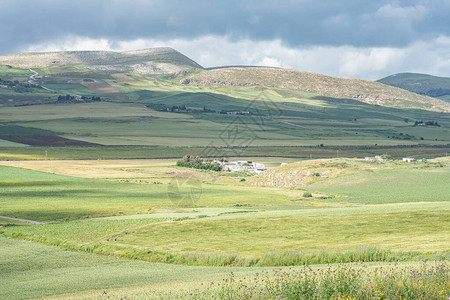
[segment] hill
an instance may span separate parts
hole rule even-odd
[[[318,95],[337,98],[349,98],[370,104],[393,107],[422,108],[439,111],[450,111],[450,105],[444,101],[420,95],[407,91],[380,83],[371,81],[354,79],[335,78],[315,73],[286,69],[266,68],[253,68],[231,67],[205,71],[191,75],[181,79],[180,83],[188,85],[205,86],[211,85],[216,86],[235,86],[239,87],[252,86],[262,86],[304,91]]]
[[[185,56],[170,48],[159,48],[128,52],[109,52],[105,51],[34,53],[5,56],[0,58],[0,143],[6,147],[19,146],[134,146],[189,147],[189,150],[169,150],[163,156],[176,158],[192,152],[192,147],[210,147],[235,152],[235,147],[248,152],[247,147],[275,147],[265,149],[273,155],[283,152],[295,157],[316,155],[323,157],[335,156],[338,148],[331,150],[327,147],[347,146],[352,147],[404,146],[437,147],[432,154],[445,153],[444,145],[449,143],[448,131],[450,120],[444,111],[450,111],[449,103],[371,81],[335,78],[313,73],[265,67],[229,67],[206,70]],[[299,147],[314,147],[312,153],[279,147]],[[214,150],[210,157],[224,157],[222,150]],[[261,149],[254,148],[252,155],[259,156]],[[420,121],[425,122],[426,126],[414,126]],[[352,152],[353,157],[366,155]],[[140,153],[133,157],[149,157]],[[370,154],[380,154],[378,149]]]
[[[399,73],[386,77],[382,79],[378,80],[378,82],[388,85],[401,88],[412,92],[431,97],[439,98],[450,102],[450,77],[439,77],[425,74],[415,73]]]
[[[0,65],[6,65],[19,68],[24,68],[62,66],[83,66],[93,70],[128,72],[132,72],[144,74],[162,74],[173,73],[185,70],[203,67],[174,49],[165,47],[163,48],[157,48],[132,51],[117,52],[111,51],[72,51],[37,53],[24,53],[0,56]]]

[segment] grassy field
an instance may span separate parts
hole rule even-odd
[[[0,214],[45,222],[59,222],[39,226],[7,227],[1,230],[4,236],[30,240],[67,249],[159,262],[208,265],[271,265],[296,264],[302,262],[345,262],[355,260],[389,260],[403,258],[408,260],[445,254],[450,246],[447,238],[449,234],[448,175],[448,167],[440,167],[446,160],[431,161],[428,165],[387,163],[376,170],[361,167],[364,161],[335,159],[326,161],[321,160],[287,165],[299,169],[338,166],[343,170],[328,178],[313,181],[302,190],[282,187],[267,187],[255,189],[252,185],[253,176],[243,183],[240,177],[223,176],[219,173],[174,167],[174,160],[65,161],[4,162],[1,167],[2,207]],[[312,191],[312,197],[304,197],[304,189]],[[358,167],[349,172],[344,163]],[[262,162],[280,162],[277,157]],[[366,247],[377,250],[366,254]],[[81,222],[69,220],[90,218]],[[419,179],[423,182],[423,186],[416,185]],[[115,216],[111,218],[92,218]],[[22,169],[17,166],[36,170]]]
[[[10,240],[0,237],[0,257],[2,258],[0,283],[2,287],[2,298],[9,299],[29,299],[59,295],[55,298],[60,298],[65,294],[85,294],[92,297],[102,297],[102,292],[117,289],[116,293],[123,297],[137,290],[154,290],[178,290],[180,286],[188,290],[199,287],[201,282],[208,282],[225,278],[232,270],[239,277],[250,276],[259,269],[211,267],[194,267],[163,264],[154,264],[143,262],[132,262],[124,260],[64,251],[23,241]]]
[[[173,167],[169,170],[157,170],[151,175],[147,174],[133,178],[137,180],[128,180],[129,176],[122,177],[127,180],[116,181],[110,181],[103,179],[90,179],[62,176],[1,166],[0,178],[2,189],[2,205],[0,213],[5,215],[41,221],[72,219],[84,217],[147,213],[155,208],[172,207],[180,204],[193,205],[203,207],[231,207],[236,205],[257,206],[283,206],[292,203],[288,200],[299,196],[300,192],[284,190],[259,191],[243,185],[239,186],[239,179],[235,179],[236,186],[231,186],[216,184],[209,184],[208,181],[214,181],[215,174],[211,175],[207,172],[197,172]]]
[[[0,256],[2,260],[1,271],[4,276],[0,277],[2,288],[2,297],[9,299],[32,299],[36,298],[55,299],[119,299],[125,297],[129,299],[221,299],[225,297],[224,292],[228,293],[227,299],[246,299],[252,292],[242,295],[245,291],[236,285],[245,284],[262,289],[264,281],[276,283],[281,276],[292,282],[297,278],[288,275],[300,273],[308,276],[316,286],[322,282],[319,276],[331,273],[329,282],[344,289],[360,290],[358,284],[361,280],[371,282],[369,292],[386,293],[387,281],[379,279],[387,278],[385,274],[395,275],[405,283],[411,283],[410,287],[404,285],[403,290],[423,293],[425,286],[412,286],[419,281],[404,280],[403,274],[408,275],[413,271],[429,274],[429,270],[445,272],[435,274],[443,277],[434,278],[429,275],[422,277],[422,281],[427,280],[429,293],[436,292],[429,287],[438,287],[436,295],[444,297],[448,294],[448,289],[445,285],[448,276],[446,264],[407,264],[400,267],[396,265],[374,264],[339,266],[290,267],[277,269],[256,267],[249,268],[235,267],[202,267],[138,262],[65,251],[24,241],[11,240],[0,237]],[[322,293],[331,289],[317,288]],[[290,286],[292,288],[303,286],[299,284]],[[401,290],[403,286],[398,286],[396,291]],[[378,284],[374,290],[374,284]]]
[[[127,297],[147,299],[165,299],[184,298],[191,293],[198,299],[222,298],[223,292],[227,289],[231,299],[241,298],[238,286],[222,281],[232,270],[236,279],[263,273],[272,274],[272,267],[311,264],[319,264],[316,268],[321,269],[323,263],[381,262],[402,262],[392,267],[400,275],[418,260],[445,260],[449,258],[450,208],[448,200],[448,158],[443,157],[427,163],[409,164],[391,162],[365,165],[363,160],[338,159],[295,162],[275,169],[295,168],[302,170],[334,166],[342,171],[334,171],[335,176],[313,181],[303,189],[278,187],[253,187],[251,181],[258,177],[234,177],[219,173],[174,167],[174,159],[144,160],[95,160],[83,161],[59,160],[3,161],[0,170],[1,203],[0,214],[46,222],[42,225],[25,225],[0,219],[0,254],[2,261],[0,283],[5,287],[2,292],[9,299],[45,297],[86,299]],[[380,293],[387,293],[387,283],[379,278],[367,275],[364,280],[378,284]],[[429,282],[433,288],[426,291],[448,292],[434,276]],[[287,158],[262,158],[265,164],[275,166]],[[374,186],[388,187],[388,197],[380,197]],[[206,283],[212,281],[222,284],[217,289]],[[303,197],[305,189],[312,191],[313,197]],[[324,288],[315,276],[321,294]],[[350,278],[353,286],[360,284]],[[256,290],[264,287],[258,283]],[[411,286],[407,290],[418,291]],[[375,166],[377,170],[367,171]]]

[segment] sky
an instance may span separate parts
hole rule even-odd
[[[332,76],[375,80],[393,74],[403,72],[415,72],[450,77],[450,0],[410,0],[406,1],[364,0],[228,0],[224,1],[208,0],[43,0],[0,0],[0,55],[22,52],[78,50],[111,50],[116,51],[133,50],[156,47],[173,47],[205,67],[232,65],[261,65],[288,68],[319,73]]]

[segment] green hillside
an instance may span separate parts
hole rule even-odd
[[[400,73],[398,74],[392,75],[379,80],[377,81],[384,84],[392,86],[401,88],[412,92],[431,97],[439,98],[446,101],[450,101],[450,77],[439,77],[425,74],[415,73]]]
[[[201,154],[211,148],[210,157],[226,153],[238,156],[243,153],[280,156],[283,152],[296,157],[330,157],[338,154],[364,156],[363,146],[368,154],[378,154],[376,147],[403,147],[396,155],[401,156],[410,151],[406,146],[425,147],[436,155],[444,155],[450,142],[448,112],[450,105],[443,101],[370,81],[334,78],[312,73],[272,68],[221,68],[205,70],[185,56],[169,47],[129,52],[108,52],[102,51],[35,53],[11,55],[0,57],[0,115],[0,145],[11,148],[8,155],[26,153],[19,146],[122,147],[170,147],[174,151],[168,151],[164,157],[174,157],[183,154],[182,148],[193,147]],[[150,157],[141,151],[134,151],[133,157]],[[162,67],[149,73],[147,63]],[[71,150],[68,157],[82,157]],[[304,147],[304,150],[288,149],[282,147]],[[432,125],[416,126],[421,121]],[[108,153],[103,149],[92,153]],[[148,152],[157,153],[159,158],[162,150]]]
[[[401,89],[395,88],[372,81],[352,79],[335,78],[314,73],[283,69],[273,68],[252,68],[232,67],[230,68],[223,68],[205,71],[189,76],[181,80],[181,84],[205,86],[235,86],[239,87],[252,86],[262,86],[302,91],[319,96],[325,96],[337,98],[348,98],[371,104],[392,107],[420,108],[424,109],[450,112],[450,105],[443,101],[418,95]]]

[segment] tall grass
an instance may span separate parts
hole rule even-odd
[[[450,299],[450,263],[424,263],[420,265],[401,266],[396,264],[384,266],[371,267],[366,265],[357,267],[345,266],[318,271],[305,266],[303,270],[297,271],[288,271],[274,270],[273,273],[257,274],[252,278],[244,279],[235,279],[232,273],[230,277],[220,282],[211,282],[206,290],[199,290],[190,293],[184,298],[197,299]]]
[[[321,264],[363,262],[391,262],[408,261],[426,258],[430,258],[434,260],[445,260],[450,257],[446,255],[423,254],[414,252],[399,252],[381,249],[374,247],[368,247],[349,249],[344,249],[322,250],[311,252],[292,251],[278,252],[268,252],[261,256],[245,256],[233,253],[181,252],[166,252],[141,249],[98,242],[88,243],[81,244],[75,241],[64,240],[52,237],[47,237],[36,235],[29,235],[18,232],[12,232],[0,231],[0,235],[16,239],[26,240],[55,247],[66,250],[112,256],[133,260],[139,260],[160,263],[166,263],[195,266],[229,266],[252,267],[290,266],[310,264]]]

